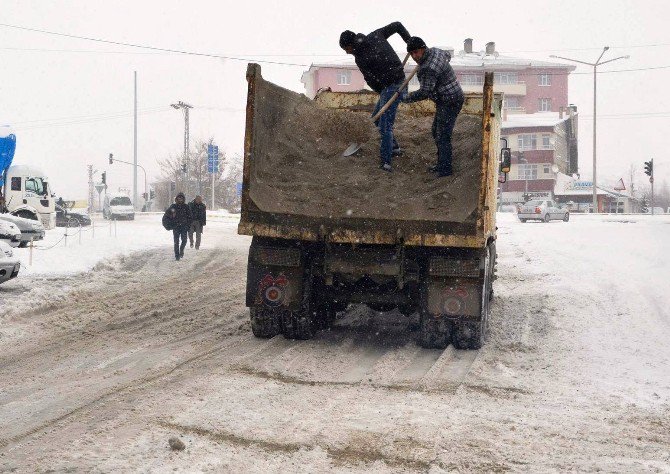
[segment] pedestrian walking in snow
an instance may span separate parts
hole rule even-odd
[[[189,205],[191,212],[193,221],[192,222],[188,232],[188,236],[191,248],[194,248],[194,243],[193,234],[195,233],[196,236],[195,241],[195,250],[199,249],[201,241],[201,235],[206,224],[206,206],[202,199],[202,197],[198,195]]]
[[[175,198],[175,203],[170,206],[166,211],[163,217],[163,224],[166,229],[173,231],[175,260],[179,260],[183,257],[187,239],[187,234],[193,219],[190,208],[185,202],[185,195],[180,192]]]
[[[418,37],[412,37],[407,44],[407,50],[420,67],[417,74],[420,85],[420,89],[409,94],[400,100],[407,103],[430,99],[434,101],[436,106],[435,116],[432,128],[432,134],[438,150],[438,158],[436,166],[431,167],[430,171],[441,177],[452,175],[452,135],[456,120],[464,102],[464,93],[450,64],[451,56],[447,51],[436,48],[428,48],[423,40]]]
[[[411,37],[406,28],[399,22],[394,22],[367,35],[347,30],[341,33],[339,43],[341,48],[348,54],[352,54],[357,65],[369,86],[380,95],[378,102],[373,112],[373,117],[401,87],[405,79],[403,64],[387,39],[397,32],[406,43]],[[380,147],[381,169],[391,172],[392,156],[401,155],[401,150],[393,134],[393,127],[399,102],[395,101],[381,116],[376,123],[381,137]],[[406,93],[406,89],[400,92],[400,97]]]

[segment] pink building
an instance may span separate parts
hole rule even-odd
[[[534,196],[554,196],[556,173],[576,174],[578,167],[577,150],[576,107],[570,106],[568,98],[568,76],[576,67],[566,64],[513,57],[497,53],[494,42],[487,43],[482,51],[473,51],[473,39],[465,39],[463,50],[456,52],[453,48],[443,47],[452,54],[451,64],[464,91],[469,92],[482,92],[485,72],[495,72],[494,91],[504,93],[503,124],[503,135],[509,139],[514,158],[510,181],[501,189],[503,202],[519,202]],[[349,62],[313,64],[303,74],[301,80],[305,86],[307,96],[313,98],[319,90],[329,88],[334,91],[357,91],[368,87],[352,58]],[[420,87],[415,77],[409,84],[410,91]],[[405,71],[408,75],[415,66],[411,61],[406,67]]]

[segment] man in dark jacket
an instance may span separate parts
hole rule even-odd
[[[201,235],[203,231],[203,228],[206,224],[206,205],[202,202],[202,198],[199,194],[189,205],[192,215],[193,220],[189,229],[188,234],[191,249],[194,246],[193,235],[194,231],[196,235],[195,246],[195,250],[199,249],[201,241]]]
[[[191,211],[189,207],[185,202],[185,195],[181,192],[176,195],[175,202],[166,211],[166,215],[171,222],[173,233],[175,260],[180,260],[184,255],[184,251],[186,244],[187,234],[193,219]],[[181,239],[181,246],[180,243],[180,237]]]
[[[394,22],[367,35],[355,33],[349,30],[343,32],[340,36],[340,45],[347,54],[352,54],[368,85],[376,92],[381,95],[373,113],[373,117],[399,89],[405,79],[402,62],[388,41],[389,37],[396,33],[406,42],[411,38],[410,34],[400,22]],[[380,152],[381,162],[380,167],[387,172],[392,170],[391,164],[392,156],[401,154],[400,148],[393,135],[393,127],[399,101],[395,101],[393,105],[381,116],[376,124],[379,129],[381,137]],[[401,97],[406,92],[401,91]]]
[[[412,37],[407,44],[407,50],[419,65],[418,78],[420,85],[420,89],[411,93],[402,99],[405,102],[413,102],[428,99],[435,101],[436,109],[432,132],[438,151],[438,158],[437,165],[429,169],[440,177],[452,175],[452,148],[451,139],[456,120],[464,102],[464,93],[450,64],[451,57],[449,52],[436,48],[428,48],[423,40],[418,37]]]

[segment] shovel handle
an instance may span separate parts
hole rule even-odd
[[[405,80],[400,87],[386,103],[378,112],[378,113],[373,116],[371,120],[375,123],[379,118],[393,103],[397,98],[399,96],[399,92],[403,90],[418,71],[419,66],[417,65],[407,78]],[[409,54],[407,54],[406,61],[409,56]]]

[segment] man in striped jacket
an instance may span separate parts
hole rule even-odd
[[[452,172],[452,148],[451,139],[456,120],[464,102],[464,94],[453,69],[450,64],[451,57],[449,52],[436,48],[428,48],[422,39],[418,37],[411,37],[407,44],[407,50],[420,67],[417,74],[420,85],[420,89],[411,93],[404,98],[403,102],[414,102],[427,99],[433,100],[436,106],[436,110],[432,128],[432,132],[438,151],[437,165],[430,168],[430,171],[436,173],[438,177],[450,176]]]

